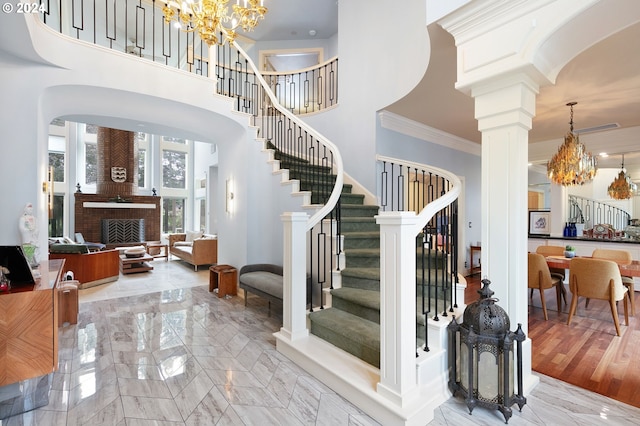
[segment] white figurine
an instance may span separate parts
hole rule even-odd
[[[38,232],[36,219],[33,213],[33,207],[31,203],[29,203],[25,206],[23,214],[19,219],[19,228],[22,238],[24,254],[28,261],[32,266],[37,265],[40,254],[38,244]]]

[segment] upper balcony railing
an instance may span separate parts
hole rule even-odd
[[[218,79],[218,93],[234,97],[241,91],[230,85],[242,84],[241,80],[222,81],[237,72],[238,61],[228,53],[228,48],[210,48],[201,40],[196,32],[186,33],[165,21],[162,9],[164,2],[133,0],[102,1],[98,0],[75,1],[71,0],[40,0],[46,7],[46,11],[40,15],[45,24],[61,33],[74,38],[133,55],[172,67],[204,76]],[[335,57],[323,63],[300,70],[284,72],[261,72],[280,104],[295,115],[312,113],[338,105],[338,58]],[[253,69],[242,64],[243,72],[253,73]]]
[[[607,224],[612,226],[616,231],[622,231],[629,225],[631,217],[629,213],[618,207],[595,200],[573,195],[569,195],[568,199],[569,217],[569,222],[576,223],[583,223],[586,229],[590,229],[594,226],[600,224]]]

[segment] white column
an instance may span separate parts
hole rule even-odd
[[[528,134],[535,111],[535,99],[539,86],[523,74],[495,83],[473,88],[472,93],[476,103],[476,116],[482,136],[482,165],[481,169],[482,185],[481,203],[482,213],[482,276],[491,280],[491,287],[499,301],[510,317],[512,330],[520,322],[526,334],[528,327],[527,263],[528,207],[527,195],[528,185]],[[528,339],[523,346],[525,364],[524,368],[525,382],[535,381],[531,376],[531,345]]]
[[[280,216],[283,223],[284,251],[283,262],[283,325],[280,332],[291,341],[308,336],[308,330],[306,326],[306,302],[307,298],[306,273],[306,225],[309,218],[308,214],[300,212],[287,212]]]
[[[568,219],[568,193],[566,187],[552,183],[550,184],[550,200],[551,222],[551,235],[561,237],[563,234],[565,224]]]
[[[381,300],[380,313],[380,381],[377,386],[378,393],[401,406],[407,404],[407,399],[416,397],[418,392],[414,391],[417,385],[416,374],[416,321],[415,317],[416,283],[416,262],[415,243],[417,218],[414,212],[382,212],[375,218],[380,226],[380,245],[381,257],[380,280],[380,296]]]

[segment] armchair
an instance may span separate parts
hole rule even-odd
[[[534,289],[538,289],[540,293],[540,297],[545,320],[548,320],[544,290],[555,287],[558,313],[560,310],[563,296],[566,304],[566,294],[561,277],[551,274],[545,260],[543,255],[535,253],[528,253],[528,286],[531,290],[532,295]]]
[[[595,249],[592,254],[592,258],[611,260],[621,264],[630,264],[632,261],[632,256],[630,252],[625,250]],[[622,283],[628,290],[627,295],[630,301],[631,313],[633,317],[635,314],[635,299],[634,278],[632,277],[622,276]]]
[[[629,291],[622,283],[619,267],[614,261],[608,260],[589,258],[573,258],[570,264],[570,287],[572,294],[571,303],[567,325],[570,325],[572,318],[576,311],[578,299],[581,296],[590,299],[596,299],[607,300],[609,303],[617,335],[620,336],[620,328],[616,301],[624,300],[624,308],[625,324],[628,325],[628,302],[625,294]]]

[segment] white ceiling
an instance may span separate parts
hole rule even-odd
[[[571,101],[579,102],[574,108],[574,128],[578,130],[613,123],[625,128],[640,126],[640,50],[637,45],[640,38],[640,24],[636,24],[593,46],[573,59],[559,74],[555,85],[542,88],[537,98],[536,111],[529,137],[531,145],[560,139],[569,129],[569,108],[565,105]],[[429,31],[432,45],[430,65],[421,83],[406,97],[389,106],[387,110],[470,141],[480,143],[480,135],[474,115],[473,99],[454,89],[456,73],[456,53],[453,37],[437,25],[431,25]],[[264,2],[270,11],[250,37],[259,40],[280,40],[328,38],[338,31],[338,8],[336,0],[273,0]],[[622,151],[608,157],[599,159],[599,167],[620,167]],[[625,153],[625,164],[629,170],[636,163],[640,166],[640,139],[637,153]],[[316,30],[315,38],[309,35],[310,30]]]

